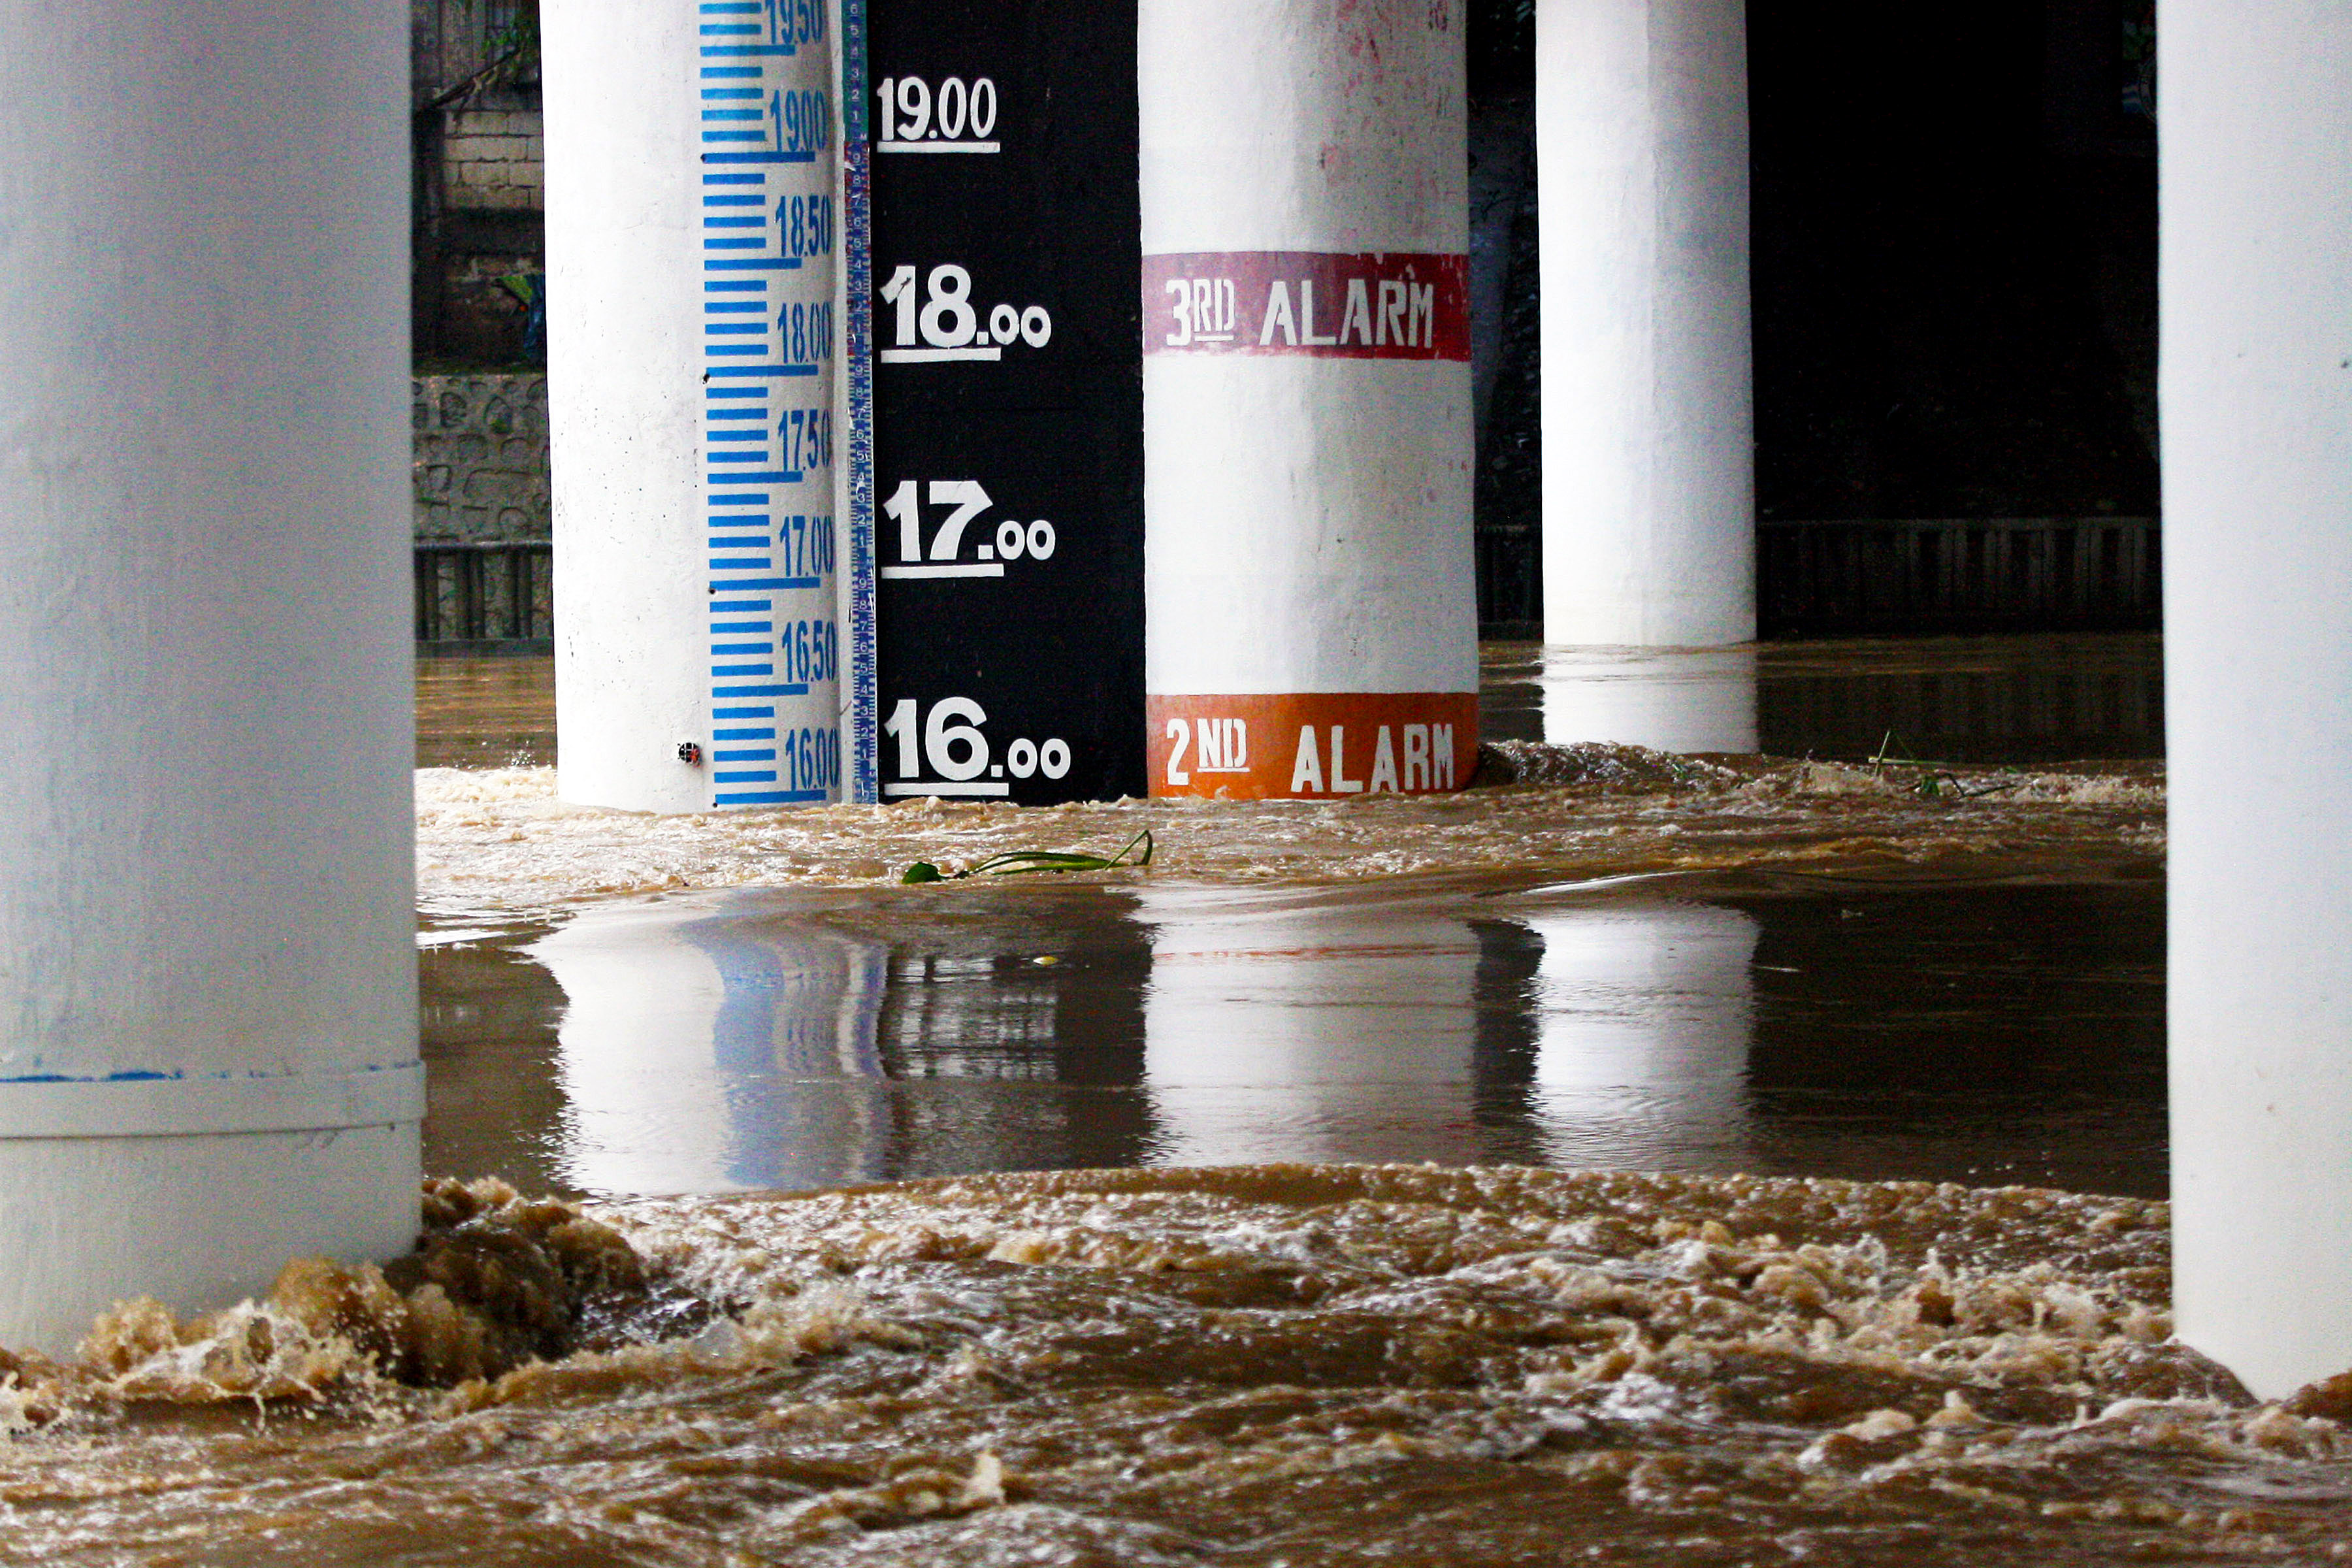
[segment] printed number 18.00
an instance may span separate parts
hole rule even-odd
[[[910,265],[896,268],[879,291],[880,299],[895,307],[895,342],[901,349],[917,346],[919,327],[921,342],[934,349],[953,350],[1024,343],[1034,349],[1044,349],[1053,337],[1051,314],[1040,304],[1020,308],[1006,302],[990,308],[984,328],[979,310],[969,299],[973,279],[964,267],[950,264],[932,268],[928,278],[929,301],[917,299],[918,268]]]

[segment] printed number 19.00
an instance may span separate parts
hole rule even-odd
[[[976,78],[968,88],[960,77],[946,78],[938,88],[934,120],[934,95],[922,78],[915,77],[885,78],[875,89],[880,101],[880,141],[887,142],[918,142],[929,139],[959,143],[969,134],[971,141],[985,142],[993,134],[998,116],[997,90],[991,78]]]

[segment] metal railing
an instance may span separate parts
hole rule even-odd
[[[1763,636],[2011,630],[2155,629],[2160,623],[2160,526],[2155,518],[2073,518],[1798,521],[1766,521],[1759,527],[1759,605]]]
[[[1760,522],[1757,536],[1759,626],[1764,637],[1984,631],[2157,629],[2160,624],[2160,525],[2156,518],[2096,516],[2081,518],[1778,521]],[[1538,540],[1530,530],[1496,529],[1477,534],[1477,564],[1481,633],[1489,639],[1538,639],[1542,635]]]
[[[415,546],[415,626],[420,651],[551,651],[552,647],[552,547],[548,541],[476,543],[447,542],[420,542]]]

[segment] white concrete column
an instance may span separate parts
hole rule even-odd
[[[543,18],[560,786],[566,800],[669,813],[836,799],[840,782],[835,377],[842,331],[836,289],[840,204],[834,0],[781,5],[730,0],[618,0],[614,5],[549,6]]]
[[[1453,789],[1466,784],[1477,739],[1463,7],[1424,1],[1141,0],[1139,46],[1146,477],[1147,704],[1152,794],[1328,798],[1369,791]]]
[[[1553,647],[1543,652],[1540,682],[1545,740],[1557,745],[1598,741],[1637,745],[1674,752],[1754,753],[1759,750],[1759,671],[1756,649],[1743,647],[1699,649]]]
[[[149,1293],[186,1312],[261,1290],[297,1255],[383,1258],[406,1250],[415,1234],[422,1083],[415,1012],[407,374],[407,31],[404,10],[381,0],[91,0],[71,7],[13,5],[0,21],[0,1344],[64,1352],[110,1300]]]
[[[1740,0],[1539,0],[1537,10],[1538,184],[1540,219],[1545,636],[1549,643],[1710,647],[1748,640],[1755,633],[1753,444],[1745,6]]]
[[[2352,795],[2344,785],[2352,747],[2352,9],[2323,0],[2166,0],[2159,5],[2162,365],[2168,722],[2171,790],[2169,1014],[2178,1331],[2266,1397],[2352,1367],[2352,947],[2345,919],[2352,877]]]

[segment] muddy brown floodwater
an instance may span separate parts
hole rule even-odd
[[[419,879],[433,1165],[476,1182],[429,1182],[419,1251],[379,1268],[294,1260],[268,1298],[195,1320],[122,1303],[64,1365],[0,1352],[0,1563],[119,1565],[1229,1565],[2317,1563],[2352,1561],[2352,1376],[2264,1405],[2168,1335],[2162,1126],[2160,665],[2151,638],[2059,638],[1794,647],[1685,660],[1488,649],[1489,784],[1455,798],[1305,805],[1127,802],[1037,811],[937,803],[655,819],[557,802],[545,661],[443,661],[420,670]],[[1592,681],[1705,687],[1780,761],[1539,742]],[[1007,847],[1108,848],[1149,829],[1152,868],[1048,881],[898,884],[914,858],[957,869]]]
[[[2116,864],[2100,881],[1746,871],[1553,884],[1514,874],[1235,886],[1164,878],[895,887],[738,888],[592,904],[555,929],[531,921],[440,926],[423,934],[427,1168],[501,1174],[530,1189],[606,1197],[780,1188],[987,1171],[1346,1159],[2021,1184],[2164,1196],[2163,895],[2153,865]]]
[[[102,1325],[80,1372],[30,1372],[0,1464],[6,1561],[79,1563],[927,1564],[1249,1565],[1652,1563],[2319,1563],[2352,1557],[2352,1384],[2257,1406],[2221,1372],[2168,1341],[2163,1205],[2022,1189],[1411,1167],[1281,1167],[977,1177],[795,1197],[644,1201],[583,1217],[489,1188],[443,1194],[426,1261],[355,1279],[296,1270],[270,1303],[187,1326],[133,1310]],[[393,1363],[445,1388],[394,1384],[375,1369]]]
[[[2161,756],[2163,679],[2160,638],[2154,633],[2078,633],[1770,643],[1725,653],[1548,649],[1531,642],[1482,645],[1482,727],[1487,740],[1546,740],[1546,703],[1580,682],[1706,689],[1717,701],[1752,716],[1759,749],[1775,755],[1854,761],[1892,744],[1902,755],[1975,763],[2029,763]],[[417,665],[420,766],[544,766],[556,761],[551,658],[425,658]]]
[[[416,664],[417,761],[420,767],[491,767],[548,765],[555,761],[554,685],[551,656],[421,658]]]

